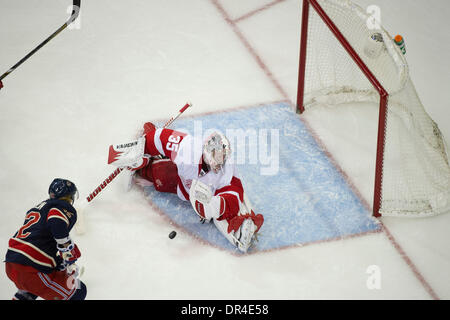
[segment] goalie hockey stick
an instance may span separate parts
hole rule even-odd
[[[167,128],[169,126],[183,113],[184,113],[185,110],[191,106],[191,103],[188,102],[180,109],[178,114],[176,115],[178,116],[173,117],[166,122],[163,127],[163,128]]]
[[[123,168],[118,168],[104,180],[103,181],[97,188],[86,197],[86,201],[89,203],[90,202],[114,179],[116,178],[119,173],[123,171],[125,168],[121,167]],[[191,104],[190,103],[186,103],[179,111],[178,115],[168,120],[162,128],[166,128],[172,124],[187,108],[191,106]]]
[[[32,56],[50,41],[54,38],[65,29],[78,18],[80,10],[81,4],[81,0],[73,0],[73,8],[72,13],[69,19],[65,23],[46,39],[29,53],[6,72],[0,76],[0,89],[3,87],[2,80],[18,68],[22,64]]]
[[[75,230],[77,234],[85,234],[84,212],[84,208],[102,191],[126,168],[117,168],[114,172],[109,175],[105,180],[85,198],[85,201],[81,204],[78,209],[78,220],[75,226]],[[176,116],[171,118],[164,124],[163,128],[169,127],[185,110],[191,106],[191,103],[188,102],[181,108]]]

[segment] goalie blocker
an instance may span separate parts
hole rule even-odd
[[[203,141],[198,138],[178,131],[156,127],[150,123],[145,123],[144,128],[144,135],[134,142],[110,147],[109,163],[121,167],[125,167],[138,173],[136,179],[138,183],[143,179],[152,183],[157,191],[175,193],[181,200],[190,201],[194,210],[200,217],[202,222],[207,221],[212,221],[223,235],[242,252],[247,252],[264,221],[263,215],[255,213],[244,193],[243,187],[235,166],[227,160],[231,152],[228,140],[222,134],[215,132]]]

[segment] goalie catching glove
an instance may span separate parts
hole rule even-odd
[[[218,196],[213,196],[212,193],[211,188],[207,185],[203,183],[198,180],[193,180],[189,193],[190,201],[196,213],[203,219],[209,221],[212,219],[217,219],[224,213],[225,207],[225,201],[222,197]]]

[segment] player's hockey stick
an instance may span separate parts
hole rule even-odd
[[[2,80],[10,74],[33,55],[50,41],[54,38],[65,29],[73,22],[78,18],[80,10],[81,4],[81,0],[73,0],[73,10],[71,15],[69,19],[58,29],[40,44],[23,58],[7,71],[0,76],[0,89],[3,87]]]
[[[84,217],[83,210],[84,212],[84,207],[88,204],[103,190],[126,168],[117,168],[114,172],[109,175],[105,180],[103,180],[101,184],[85,198],[86,201],[79,206],[78,213],[78,220],[75,226],[76,233],[81,234],[85,233],[85,228]],[[163,128],[169,127],[184,111],[191,106],[191,103],[187,103],[180,109],[178,114],[170,119],[164,124]]]

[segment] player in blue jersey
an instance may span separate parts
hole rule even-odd
[[[49,198],[29,210],[26,214],[24,224],[9,241],[5,262],[6,272],[10,280],[14,282],[18,290],[12,299],[25,300],[34,300],[38,297],[48,300],[83,300],[87,292],[85,284],[78,279],[78,269],[75,263],[81,254],[77,246],[70,237],[69,233],[76,222],[77,216],[73,203],[78,196],[77,188],[71,181],[57,178],[53,180],[49,187]]]

